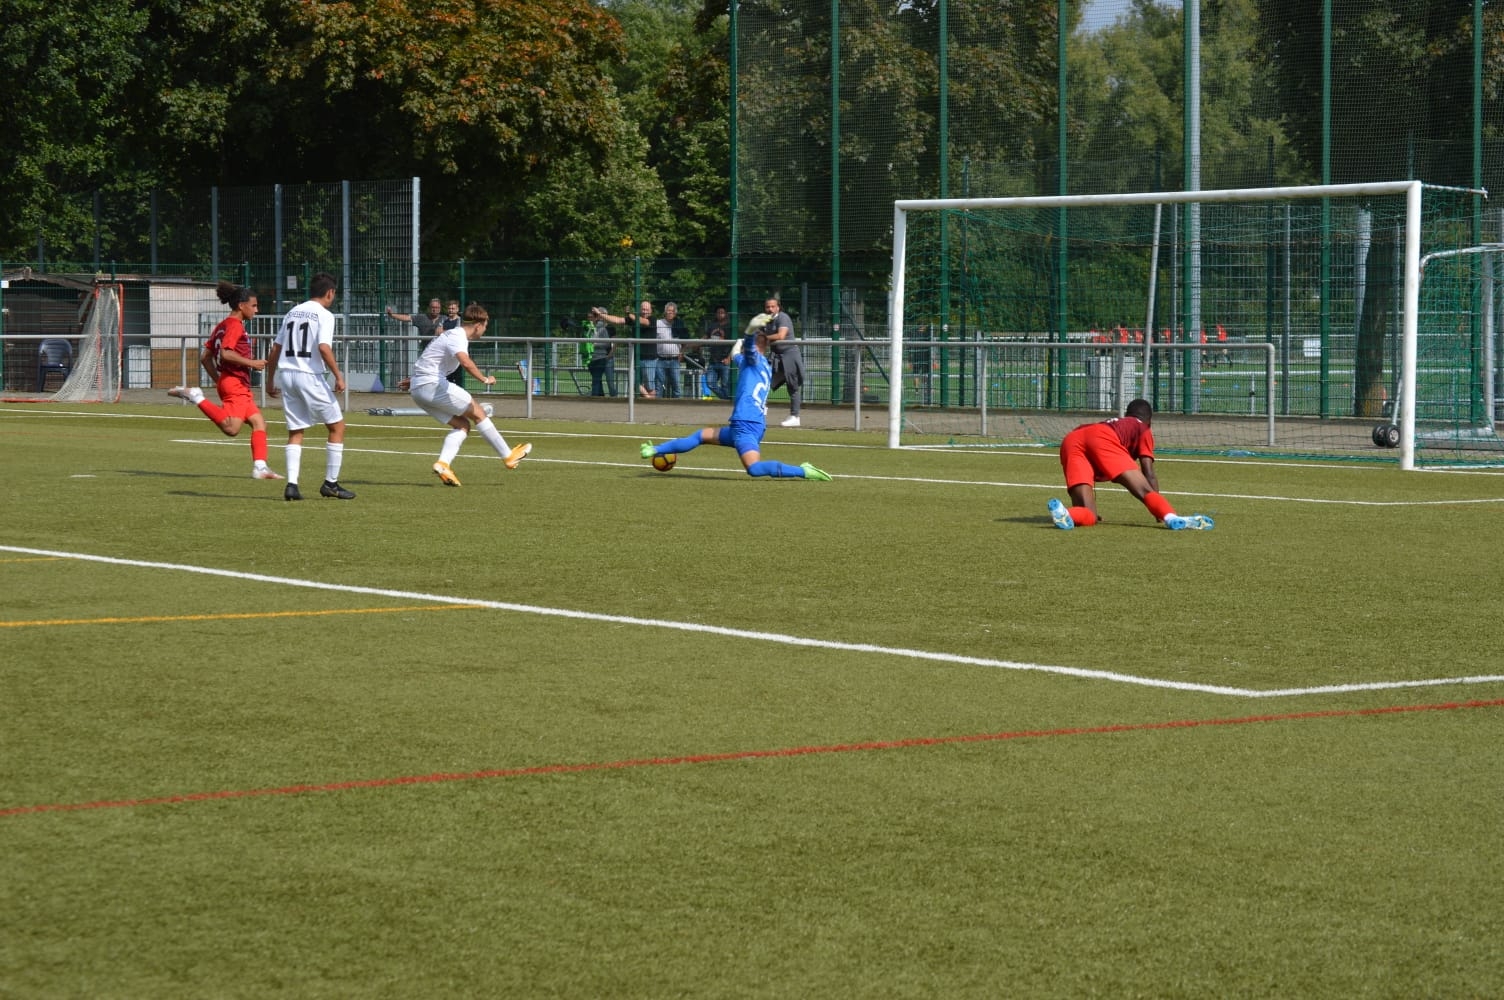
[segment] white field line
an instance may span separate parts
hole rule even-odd
[[[0,417],[44,419],[54,417],[181,421],[200,424],[205,419],[184,402],[178,407],[182,412],[171,414],[156,413],[146,414],[103,410],[81,411],[39,410],[29,403],[13,404],[0,401]],[[1174,457],[1174,463],[1319,469],[1334,472],[1387,474],[1393,471],[1393,465],[1370,465],[1263,459],[1188,455]],[[1058,460],[1055,445],[1030,444],[1002,447],[991,445],[969,447],[923,444],[900,446],[902,451],[985,457],[1006,451],[1007,456]],[[554,431],[534,432],[541,437],[640,441],[645,438],[666,439],[664,435],[650,432],[664,429],[663,425],[644,424],[627,433],[574,432]],[[886,444],[857,444],[804,441],[797,437],[790,438],[774,437],[774,443],[797,443],[799,447],[888,451]],[[432,432],[436,424],[415,425],[388,422],[357,422],[348,418],[363,414],[353,412],[347,415],[347,427],[388,431],[398,430]],[[1415,471],[1425,474],[1504,476],[1504,467],[1488,466],[1460,468],[1422,468]],[[777,436],[780,429],[770,426],[769,433]]]
[[[1222,500],[1241,500],[1381,508],[1388,507],[1421,507],[1504,504],[1504,497],[1456,499],[1386,501],[1230,493],[1215,493],[1165,490],[1166,496]],[[837,479],[843,481],[901,482],[950,486],[1039,490],[1060,493],[1063,487],[1057,482],[1047,483],[968,479],[963,480],[928,477],[835,474]],[[640,460],[617,462],[577,459],[553,459],[543,456],[529,456],[528,465],[544,464],[585,465],[612,467],[646,468]],[[346,444],[345,454],[432,456],[433,451],[411,451],[396,449],[357,448]],[[173,444],[245,448],[243,441],[202,439],[172,439]],[[740,469],[688,465],[681,462],[680,468],[698,472],[722,472],[730,476],[742,477],[746,474]],[[493,452],[476,450],[466,454],[465,459],[500,460]],[[581,437],[598,435],[566,435]],[[640,440],[640,435],[630,440]]]
[[[1041,673],[1170,690],[1244,698],[1264,698],[1504,682],[1504,675],[1429,678],[1417,680],[1344,684],[1265,690],[1172,681],[1102,670],[1040,664],[879,645],[831,641],[777,633],[728,628],[700,623],[669,621],[407,591],[338,584],[184,564],[145,561],[71,552],[0,545],[0,551],[145,569],[184,572],[273,585],[445,604],[461,604],[509,612],[713,635],[792,646],[895,657],[941,663]]]
[[[1504,503],[1504,498],[1420,501],[1368,501],[1263,495],[1175,492],[1166,495],[1354,506],[1433,506]],[[38,411],[24,405],[12,406],[0,404],[0,416],[43,418],[56,416],[150,420],[166,420],[201,424],[204,418],[197,414],[140,414],[103,411]],[[1191,456],[1174,458],[1175,463],[1298,468],[1318,468],[1324,471],[1359,473],[1391,473],[1393,468],[1336,464],[1322,465],[1282,461],[1236,460]],[[916,477],[842,475],[841,479],[984,486],[988,487],[1060,490],[1058,482],[1040,483],[939,479]],[[645,439],[667,439],[658,425],[644,425],[628,433],[575,432],[549,431],[533,432],[533,437],[561,439],[600,439],[639,442]],[[359,423],[346,420],[350,428],[432,434],[437,424],[419,426],[391,423]],[[798,447],[846,450],[890,450],[882,446],[772,439],[773,444],[797,443]],[[905,446],[902,451],[975,455],[982,457],[996,456],[997,450],[943,448],[930,445]],[[1440,469],[1416,469],[1417,474],[1504,476],[1504,468]],[[1054,447],[1040,446],[1038,450],[1009,451],[1009,457],[1040,458],[1058,462]],[[243,441],[227,440],[177,439],[172,443],[245,447]],[[587,464],[636,466],[636,462],[592,462],[584,460],[554,460],[530,457],[529,463],[553,461],[563,464]],[[419,455],[428,453],[346,447],[349,453]],[[482,453],[466,457],[490,458],[495,457]]]

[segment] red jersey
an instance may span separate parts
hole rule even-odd
[[[1135,459],[1146,457],[1153,459],[1154,447],[1152,433],[1149,427],[1136,417],[1126,415],[1100,422],[1112,430],[1129,454]]]
[[[249,359],[254,359],[254,345],[245,333],[243,322],[239,316],[231,315],[216,326],[206,344],[206,349],[214,359],[220,381],[233,380],[241,383],[248,392],[250,387],[250,369],[240,365],[225,365],[220,360],[220,353],[227,350]]]

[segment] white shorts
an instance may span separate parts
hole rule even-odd
[[[436,383],[429,382],[412,385],[410,389],[411,397],[418,406],[439,423],[447,425],[451,418],[462,415],[471,407],[473,396],[464,388],[446,380],[441,380]]]
[[[331,425],[343,421],[343,415],[332,389],[322,376],[289,369],[279,369],[276,374],[276,383],[282,395],[285,422],[289,431],[297,431],[319,424]]]

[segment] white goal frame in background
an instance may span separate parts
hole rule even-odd
[[[51,399],[60,402],[119,402],[123,387],[124,289],[120,283],[99,281],[86,298],[86,308],[74,357],[72,371]]]
[[[1395,423],[1400,429],[1400,467],[1407,470],[1415,469],[1417,345],[1421,264],[1422,182],[1413,180],[1359,184],[1323,185],[1196,191],[999,198],[921,199],[894,201],[894,213],[889,336],[892,358],[903,358],[905,274],[907,251],[907,220],[910,212],[959,211],[1004,208],[1070,208],[1097,205],[1150,205],[1302,200],[1404,195],[1405,217],[1399,396]],[[901,390],[889,392],[889,448],[900,448],[903,425],[903,402]],[[1150,337],[1144,339],[1144,372],[1149,371]]]

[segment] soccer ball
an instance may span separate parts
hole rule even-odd
[[[671,453],[655,455],[650,462],[655,470],[662,472],[670,471],[675,467],[676,461],[676,455]]]

